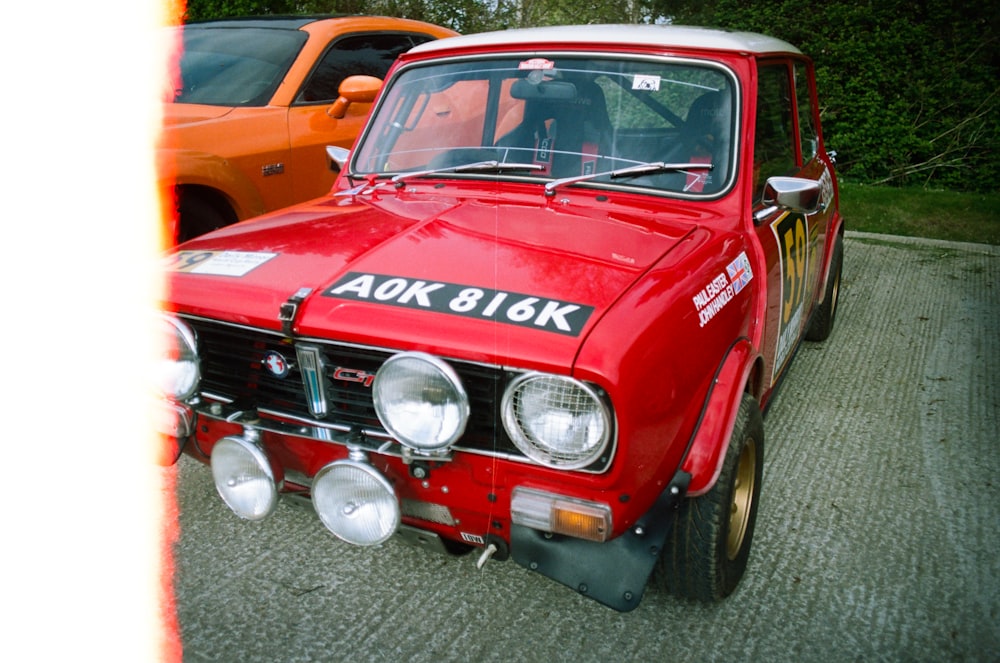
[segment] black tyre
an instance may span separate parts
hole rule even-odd
[[[675,520],[653,575],[654,582],[661,589],[683,598],[705,601],[718,601],[733,592],[745,572],[753,536],[761,484],[764,453],[764,441],[762,417],[756,402],[750,395],[744,395],[718,480],[709,493],[685,500],[676,511]]]
[[[222,205],[206,199],[198,195],[181,194],[178,209],[178,231],[177,244],[236,222],[235,213]]]
[[[831,262],[829,276],[823,301],[815,313],[806,334],[805,338],[810,341],[825,341],[830,335],[833,329],[839,296],[843,257],[843,238],[839,235],[835,241]]]

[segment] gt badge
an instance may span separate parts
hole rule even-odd
[[[279,353],[274,351],[269,351],[264,356],[262,360],[262,365],[273,375],[279,378],[283,378],[288,375],[290,368],[288,361]]]
[[[375,377],[375,374],[360,370],[341,367],[337,367],[333,374],[333,379],[347,382],[358,383],[370,388]]]

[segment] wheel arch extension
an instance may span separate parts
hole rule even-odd
[[[823,268],[821,281],[818,285],[818,290],[820,298],[816,303],[819,304],[823,302],[827,288],[827,283],[831,276],[832,258],[835,242],[844,240],[846,227],[843,218],[838,212],[835,217],[830,226],[831,232],[828,232],[828,238],[832,238],[832,241],[827,241],[823,253],[823,260],[822,264]]]
[[[718,479],[743,396],[749,393],[759,404],[762,388],[763,362],[748,338],[742,336],[733,343],[720,363],[702,407],[698,422],[688,443],[681,469],[691,476],[687,496],[698,496],[709,491]]]

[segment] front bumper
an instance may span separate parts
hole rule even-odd
[[[604,543],[546,533],[510,522],[506,507],[497,508],[504,498],[508,498],[513,486],[488,493],[489,505],[471,504],[457,495],[451,496],[452,505],[464,502],[470,510],[439,520],[425,511],[413,519],[414,503],[432,509],[439,506],[414,498],[413,487],[447,492],[447,486],[437,487],[435,479],[469,469],[465,466],[433,470],[435,476],[425,475],[430,464],[440,468],[453,460],[447,454],[428,464],[426,459],[414,459],[407,449],[382,433],[331,424],[317,426],[315,422],[279,420],[267,413],[241,409],[228,402],[198,401],[191,405],[164,402],[158,427],[164,439],[176,435],[178,453],[186,440],[195,440],[194,454],[208,461],[212,451],[198,444],[196,434],[216,439],[228,434],[257,439],[278,436],[284,444],[322,443],[323,448],[340,447],[342,457],[377,457],[378,472],[388,475],[398,491],[405,523],[400,525],[396,538],[417,546],[447,552],[455,548],[442,542],[442,538],[486,549],[493,542],[502,553],[492,556],[499,561],[509,556],[522,566],[550,578],[617,611],[628,611],[637,607],[670,529],[672,512],[685,495],[690,476],[680,471],[646,513],[625,533]],[[311,488],[310,472],[282,471],[286,482],[284,496],[303,504]],[[473,511],[488,514],[480,523],[474,524]],[[400,480],[404,472],[414,481]]]

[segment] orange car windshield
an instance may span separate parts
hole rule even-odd
[[[182,51],[179,60],[179,81],[169,102],[180,103],[232,106],[259,106],[266,105],[308,38],[307,33],[297,30],[248,27],[211,27],[188,26],[183,28]]]

